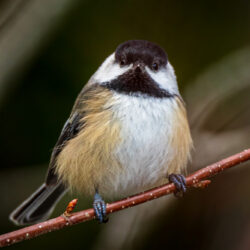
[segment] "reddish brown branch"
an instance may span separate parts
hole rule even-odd
[[[67,226],[94,219],[95,218],[93,209],[89,209],[74,213],[66,219],[62,216],[52,219],[46,221],[35,225],[30,226],[8,233],[4,234],[0,236],[0,247],[10,245],[24,240],[33,238],[46,233],[53,231],[58,230]],[[188,187],[192,186],[197,187],[205,187],[211,182],[208,180],[203,180],[210,177],[211,177],[224,170],[232,167],[238,164],[246,161],[250,159],[250,148],[242,152],[235,155],[229,157],[218,162],[201,169],[193,173],[186,177],[186,182]],[[130,207],[152,200],[171,193],[175,191],[175,187],[174,184],[167,184],[144,192],[107,205],[107,214],[114,212]]]

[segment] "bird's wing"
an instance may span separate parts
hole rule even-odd
[[[59,154],[63,148],[66,142],[74,137],[78,132],[81,126],[81,115],[75,111],[70,117],[65,124],[60,135],[58,140],[53,150],[46,180],[46,183],[44,183],[29,197],[18,207],[11,213],[10,218],[15,224],[20,225],[24,225],[37,222],[46,219],[51,213],[56,204],[65,192],[67,189],[63,183],[59,180],[55,172],[55,167],[56,159]]]
[[[47,185],[55,184],[58,182],[58,178],[56,174],[55,173],[55,165],[57,157],[60,153],[65,145],[68,141],[76,136],[83,125],[83,122],[81,122],[81,118],[83,117],[83,114],[78,112],[79,111],[75,111],[66,122],[64,126],[56,144],[53,150],[51,157],[50,164],[47,175],[46,182]]]
[[[82,119],[84,117],[85,111],[85,107],[84,102],[88,97],[88,93],[90,93],[97,88],[97,84],[89,82],[88,82],[79,94],[76,100],[69,118],[66,122],[64,126],[56,144],[54,147],[51,157],[50,163],[46,179],[46,184],[49,185],[57,184],[58,182],[58,177],[55,172],[55,166],[57,158],[60,153],[68,141],[75,137],[83,126],[84,125]]]

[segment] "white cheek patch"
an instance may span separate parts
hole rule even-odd
[[[123,74],[127,71],[132,67],[132,65],[120,67],[121,66],[117,63],[115,63],[115,58],[114,53],[110,55],[103,63],[92,77],[92,81],[94,82],[101,83],[108,82],[114,79]]]
[[[161,88],[167,91],[171,94],[179,94],[179,92],[176,78],[173,67],[172,66],[169,62],[166,67],[156,72],[152,71],[150,68],[146,67],[146,70],[147,72],[150,76],[159,86]]]

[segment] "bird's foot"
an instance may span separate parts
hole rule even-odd
[[[176,188],[176,192],[173,194],[177,197],[182,197],[183,195],[186,191],[186,181],[184,176],[180,174],[170,174],[168,177],[169,182],[173,183],[174,184]]]
[[[108,219],[106,215],[106,204],[105,202],[99,194],[100,193],[96,192],[94,198],[93,207],[95,212],[96,218],[100,223],[104,223],[108,222]]]

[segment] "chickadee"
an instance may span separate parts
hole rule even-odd
[[[175,184],[178,190],[185,191],[185,180],[181,174],[185,170],[192,145],[192,141],[184,103],[179,92],[173,67],[170,63],[164,50],[156,44],[142,40],[130,40],[119,45],[114,53],[105,60],[80,93],[77,98],[69,118],[65,124],[53,150],[46,180],[41,186],[10,215],[10,219],[17,225],[23,225],[37,222],[46,219],[51,213],[55,205],[68,189],[74,189],[86,195],[94,195],[93,205],[97,219],[101,222],[106,222],[106,206],[102,197],[111,198],[133,194],[166,182],[166,177]]]

